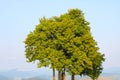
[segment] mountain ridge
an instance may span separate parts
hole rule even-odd
[[[52,77],[52,72],[45,72],[38,70],[39,71],[35,70],[27,71],[22,71],[15,69],[11,69],[13,70],[4,71],[0,71],[0,80],[50,80]],[[118,77],[118,80],[120,79],[119,75],[120,77],[120,68],[108,68],[110,69],[105,69],[101,75],[102,76],[109,76]]]

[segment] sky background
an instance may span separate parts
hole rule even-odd
[[[120,0],[33,0],[0,0],[0,71],[3,70],[9,70],[13,69],[22,70],[39,70],[36,68],[36,64],[32,63],[27,63],[25,57],[25,50],[24,46],[25,46],[23,42],[29,33],[29,32],[34,30],[35,26],[39,23],[39,19],[45,16],[48,18],[54,16],[58,16],[67,12],[68,9],[75,8],[81,9],[85,15],[86,20],[90,22],[91,32],[94,38],[98,43],[99,49],[100,47],[100,52],[104,53],[105,55],[106,60],[103,64],[104,69],[113,68],[120,68],[120,63],[119,65],[120,57]],[[44,71],[46,70],[44,69],[40,69]]]

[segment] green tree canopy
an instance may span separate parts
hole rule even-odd
[[[26,52],[25,54],[28,62],[32,62],[37,61],[38,63],[38,67],[45,67],[47,66],[53,69],[56,69],[59,73],[59,77],[63,74],[62,79],[65,79],[65,72],[69,72],[72,76],[72,79],[74,79],[74,75],[86,74],[87,75],[91,77],[91,74],[94,69],[97,70],[99,66],[101,72],[102,61],[104,60],[104,59],[101,53],[97,51],[100,49],[97,46],[97,44],[93,38],[90,31],[89,22],[86,21],[84,17],[84,15],[81,10],[77,9],[69,9],[68,12],[59,16],[55,16],[51,18],[46,18],[44,17],[40,19],[40,23],[36,26],[35,30],[29,33],[25,41],[25,45],[26,50],[24,51]],[[92,68],[95,66],[97,66],[97,68]],[[84,71],[87,69],[89,71]],[[90,71],[90,73],[87,72]]]

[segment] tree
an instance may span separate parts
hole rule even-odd
[[[92,36],[90,31],[89,22],[88,22],[84,19],[84,15],[81,10],[77,9],[72,9],[68,11],[68,13],[63,14],[57,17],[58,16],[51,17],[53,18],[48,18],[48,19],[44,17],[40,19],[40,23],[36,26],[35,30],[29,33],[25,41],[26,51],[25,49],[26,55],[25,53],[28,62],[32,62],[37,61],[38,63],[38,67],[51,67],[49,68],[53,69],[53,80],[55,80],[55,70],[59,71],[58,72],[58,80],[65,80],[65,72],[67,72],[72,75],[72,80],[74,80],[74,76],[77,75],[81,74],[85,74],[89,76],[91,76],[92,71],[93,69],[93,65],[100,67],[102,63],[101,58],[102,60],[102,56],[100,59],[100,63],[98,66],[96,61],[97,60],[93,60],[100,56],[100,55],[97,54],[102,54],[98,52],[99,48],[98,48],[96,43]],[[89,75],[88,72],[84,70],[86,69],[90,71]],[[95,76],[94,74],[93,76]],[[96,56],[97,55],[99,56]],[[95,56],[97,57],[94,57]]]
[[[99,76],[102,72],[103,68],[102,66],[102,62],[105,61],[104,54],[101,54],[99,53],[95,55],[94,58],[90,58],[92,59],[92,65],[93,65],[91,70],[89,69],[85,69],[85,72],[82,74],[86,73],[84,74],[87,75],[93,80],[97,80]]]

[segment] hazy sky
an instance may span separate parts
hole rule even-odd
[[[86,20],[90,22],[91,31],[94,38],[98,43],[99,48],[100,46],[100,51],[105,54],[106,60],[103,65],[105,69],[108,68],[115,67],[113,68],[120,67],[119,60],[120,62],[120,0],[0,0],[0,70],[8,70],[12,69],[27,70],[35,70],[36,68],[36,64],[32,63],[27,63],[24,54],[25,54],[24,50],[24,44],[23,42],[27,36],[27,34],[35,28],[35,24],[36,26],[39,22],[39,19],[43,17],[43,16],[50,17],[54,16],[58,16],[63,13],[66,13],[68,9],[74,8],[78,8],[82,10],[85,14],[85,16]]]

